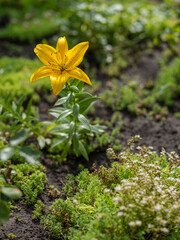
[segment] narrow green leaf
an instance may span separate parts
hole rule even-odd
[[[63,137],[52,144],[51,148],[53,148],[62,143],[66,140],[68,139],[64,136]]]
[[[0,153],[0,160],[2,161],[6,161],[10,159],[14,152],[14,148],[10,147],[9,147],[2,149]]]
[[[17,106],[15,102],[12,102],[12,109],[15,114],[16,112]]]
[[[64,91],[64,88],[63,91],[60,92],[59,95],[61,98],[64,97],[66,97],[68,95],[67,92]]]
[[[77,155],[79,152],[79,138],[77,134],[78,133],[74,133],[73,136],[73,140],[72,138],[73,142],[73,148]]]
[[[2,225],[6,222],[8,221],[10,212],[8,205],[5,201],[0,200],[0,225]]]
[[[55,104],[54,106],[58,106],[61,105],[67,101],[68,96],[67,96],[60,98]]]
[[[78,119],[79,110],[79,106],[80,105],[76,104],[73,106],[73,112],[75,119]]]
[[[0,114],[2,114],[3,107],[4,106],[0,105]]]
[[[55,132],[59,132],[69,129],[69,124],[60,124],[58,125],[57,125],[49,130],[49,132],[54,133]]]
[[[50,108],[49,113],[56,118],[58,118],[59,114],[60,114],[66,109],[62,107],[57,107],[53,109],[51,109]]]
[[[17,199],[21,197],[22,196],[22,192],[17,188],[13,187],[4,187],[4,185],[1,189],[1,192],[6,196],[11,199]]]
[[[71,83],[71,85],[77,86],[79,82],[79,80],[75,79],[73,79]]]
[[[65,108],[66,108],[70,107],[68,106],[71,105],[72,102],[74,97],[74,93],[70,93],[65,104]]]
[[[31,112],[32,102],[32,96],[28,103],[26,111],[26,115],[28,118]]]
[[[92,98],[88,98],[83,100],[79,102],[80,109],[80,113],[84,113],[88,108],[89,110],[89,106],[90,107],[92,103],[101,98],[95,97],[90,97]]]
[[[19,113],[20,113],[20,110],[24,101],[25,97],[26,96],[22,96],[22,98],[21,96],[18,102],[16,112]]]
[[[78,87],[72,85],[70,88],[73,92],[78,93],[79,91]]]
[[[37,164],[40,162],[38,161],[36,160],[40,157],[40,153],[36,151],[37,152],[33,151],[32,150],[30,147],[23,147],[19,152],[20,155],[26,159],[26,161],[32,164]]]
[[[79,150],[83,157],[88,161],[89,159],[88,154],[83,143],[81,142],[83,141],[79,141]]]
[[[67,155],[70,147],[71,146],[70,141],[67,141],[67,144],[65,146],[63,151],[61,155],[61,160],[62,162]]]
[[[78,119],[83,125],[85,125],[86,128],[90,130],[88,131],[91,131],[91,127],[87,119],[88,118],[83,117],[85,116],[81,114],[79,114]]]
[[[93,96],[89,93],[87,92],[83,92],[81,93],[76,93],[75,96],[77,98],[89,98]]]
[[[71,114],[72,112],[72,110],[71,109],[67,109],[65,110],[59,114],[59,115],[57,119],[57,121],[59,121],[64,118],[65,118]]]
[[[10,139],[10,144],[11,146],[15,146],[22,142],[26,140],[29,135],[29,129],[26,129],[22,130],[19,132],[14,136]]]
[[[74,132],[75,124],[74,122],[71,122],[69,126],[68,138],[70,139],[72,136]]]
[[[96,125],[91,125],[91,131],[95,133],[99,134],[103,133],[106,128],[106,126]]]
[[[43,149],[45,145],[45,138],[41,135],[40,134],[37,138],[39,146],[40,146],[40,149]]]
[[[77,86],[80,92],[82,90],[84,86],[84,82],[80,81],[79,82]]]

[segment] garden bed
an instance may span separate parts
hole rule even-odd
[[[99,8],[87,1],[77,3],[62,1],[62,5],[48,2],[42,8],[41,1],[26,4],[19,1],[10,8],[10,2],[1,1],[4,11],[0,10],[0,42],[0,75],[1,79],[0,96],[0,150],[10,148],[13,152],[8,159],[8,165],[2,158],[0,162],[0,184],[3,173],[7,178],[7,182],[21,190],[22,195],[20,199],[10,201],[5,197],[10,209],[10,218],[0,228],[0,240],[16,239],[21,240],[69,239],[76,240],[118,240],[153,240],[157,239],[168,240],[180,240],[178,216],[179,206],[178,193],[180,141],[180,49],[179,45],[180,39],[178,3],[167,1],[160,4],[155,1],[140,1],[136,3],[130,0],[120,4],[116,0],[110,5],[106,1],[98,3]],[[85,115],[89,123],[84,119],[82,125],[93,126],[105,131],[85,135],[81,141],[86,150],[77,151],[73,144],[63,156],[65,141],[56,145],[57,137],[50,128],[56,116],[49,113],[59,97],[54,96],[47,78],[31,84],[30,79],[32,73],[42,66],[33,53],[33,48],[40,43],[55,45],[60,33],[69,37],[71,47],[80,42],[89,40],[90,48],[81,68],[86,72],[92,83],[92,87],[85,86],[86,96],[100,96]],[[73,96],[78,96],[81,87],[75,82]],[[132,184],[139,192],[139,206]],[[150,203],[148,199],[149,196],[154,200]],[[19,6],[23,10],[23,14],[19,12]],[[37,165],[32,164],[39,158]],[[167,215],[165,209],[170,209]],[[171,188],[172,194],[167,193]],[[37,31],[38,25],[41,31]],[[146,186],[147,192],[142,186]]]

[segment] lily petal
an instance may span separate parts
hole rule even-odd
[[[38,44],[34,50],[34,51],[42,63],[43,62],[45,65],[50,66],[56,68],[57,68],[57,64],[58,64],[56,56],[56,50],[52,47],[48,45],[44,44]]]
[[[67,52],[66,57],[66,62],[65,66],[67,69],[70,68],[78,66],[82,61],[85,53],[87,50],[89,46],[89,42],[84,42],[77,44],[77,45]]]
[[[71,70],[69,70],[67,71],[70,76],[70,77],[75,78],[84,82],[90,85],[92,85],[92,84],[89,78],[86,74],[85,72],[80,69],[76,67],[75,69]]]
[[[60,37],[58,40],[56,48],[57,54],[57,58],[59,62],[59,64],[63,64],[62,63],[64,59],[64,57],[68,50],[68,45],[67,41],[65,37]]]
[[[67,81],[70,77],[70,75],[66,72],[61,73],[63,74],[54,74],[50,76],[51,84],[53,91],[54,95],[58,95],[61,91],[63,88],[63,87]]]
[[[53,73],[52,69],[48,67],[42,67],[40,68],[34,72],[31,76],[30,82],[31,81],[32,82],[34,82],[39,79],[41,78],[48,77]]]

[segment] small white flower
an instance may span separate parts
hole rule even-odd
[[[137,163],[139,161],[137,160],[133,160],[132,163]]]
[[[118,209],[122,210],[125,210],[125,206],[122,206]]]
[[[142,199],[141,202],[141,204],[145,205],[146,203],[147,205],[147,201],[144,199]]]
[[[161,228],[161,231],[164,233],[168,233],[170,231],[166,228]]]
[[[115,191],[121,191],[121,189],[122,189],[120,185],[118,185],[115,187]]]
[[[135,206],[132,204],[128,204],[128,207],[133,208]]]
[[[161,225],[166,225],[167,223],[167,221],[166,220],[162,220],[161,223]]]
[[[176,205],[172,206],[173,211],[174,210],[178,209],[178,205],[174,204]]]
[[[134,227],[136,226],[136,223],[134,221],[130,221],[132,222],[129,222],[129,226]]]
[[[138,226],[141,226],[142,225],[142,221],[137,220],[136,222],[135,220],[135,224]]]
[[[77,199],[73,199],[73,203],[76,204],[78,203]]]
[[[118,212],[117,215],[117,217],[119,217],[123,216],[123,212]]]
[[[161,206],[162,205],[158,204],[153,208],[157,211],[160,211],[161,210]]]
[[[148,224],[148,226],[147,226],[149,229],[154,227],[154,225],[152,224]]]
[[[116,205],[119,203],[119,197],[114,197],[113,200]]]
[[[104,189],[104,193],[106,193],[110,192],[110,189],[106,189],[108,188]]]

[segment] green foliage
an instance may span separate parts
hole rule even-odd
[[[19,41],[25,41],[34,42],[45,37],[51,36],[60,32],[62,36],[69,36],[69,39],[72,39],[71,45],[75,44],[81,41],[90,41],[91,53],[95,61],[101,64],[110,63],[111,65],[110,72],[117,72],[117,68],[123,68],[127,66],[127,61],[125,60],[123,51],[132,48],[132,53],[139,43],[145,43],[150,42],[155,46],[159,45],[163,42],[167,43],[171,46],[176,45],[179,41],[180,31],[179,26],[178,13],[175,7],[174,10],[169,4],[161,3],[155,4],[143,0],[136,2],[129,0],[120,2],[116,0],[112,1],[99,1],[93,2],[87,1],[54,1],[52,2],[39,0],[37,1],[16,1],[16,3],[9,1],[3,4],[0,11],[0,17],[4,16],[8,19],[1,29],[0,36],[1,39],[7,39]],[[56,41],[57,35],[51,40]]]
[[[64,160],[68,154],[73,154],[77,156],[82,155],[88,161],[88,154],[93,148],[93,137],[104,132],[105,127],[98,124],[94,125],[90,124],[86,116],[85,115],[89,110],[91,106],[95,101],[99,99],[98,97],[93,97],[90,93],[82,91],[84,83],[77,80],[73,80],[72,82],[66,85],[66,86],[60,94],[61,98],[55,103],[55,108],[50,110],[50,114],[56,118],[56,122],[50,122],[46,132],[53,134],[55,138],[51,147],[53,153],[55,147],[60,152],[59,161],[60,162]],[[62,105],[64,107],[56,107]]]
[[[34,209],[32,213],[33,215],[32,214],[32,219],[35,220],[40,219],[42,215],[42,211],[43,211],[45,207],[45,203],[44,205],[41,200],[37,200],[36,204],[34,205]]]
[[[12,40],[17,40],[21,42],[26,41],[33,43],[35,39],[39,39],[57,33],[58,29],[58,23],[52,19],[52,12],[47,12],[47,15],[46,13],[39,15],[39,17],[34,19],[34,15],[29,13],[24,21],[21,19],[16,18],[16,20],[6,25],[6,28],[2,29],[0,33],[0,38],[2,39],[4,38]]]
[[[26,140],[29,135],[29,130],[27,129],[19,131],[15,136],[13,136],[10,140],[9,145],[4,148],[0,151],[0,160],[4,162],[7,161],[12,158],[14,154],[18,155],[24,158],[27,162],[35,164],[37,164],[37,160],[40,156],[40,155],[39,151],[33,151],[31,147],[29,146],[23,146],[22,143]]]
[[[16,239],[16,235],[12,233],[9,233],[7,237],[8,240],[11,240]]]
[[[22,191],[25,196],[25,200],[24,198],[25,203],[30,204],[32,204],[36,202],[38,195],[42,193],[46,182],[46,174],[42,171],[44,171],[44,167],[41,165],[36,165],[26,163],[22,164],[12,165],[12,169],[14,170],[16,174],[13,181],[14,181],[15,185],[22,190]]]
[[[179,218],[178,214],[180,209],[179,196],[179,180],[180,172],[178,167],[180,160],[177,154],[173,153],[169,154],[162,150],[160,156],[152,151],[152,147],[137,147],[138,152],[134,154],[131,150],[135,146],[134,141],[138,138],[135,138],[129,142],[129,146],[126,151],[116,155],[112,149],[108,149],[108,158],[116,160],[109,169],[103,166],[91,173],[85,170],[75,177],[69,175],[64,189],[64,193],[67,199],[66,200],[58,199],[41,219],[42,225],[46,231],[56,239],[62,238],[75,240],[104,239],[110,240],[125,239],[160,239],[164,240],[171,239],[176,239],[179,235]]]
[[[34,95],[33,96],[33,101],[35,101],[40,100],[38,92],[41,90],[45,89],[45,90],[49,89],[49,82],[45,80],[43,80],[39,85],[39,82],[32,84],[30,82],[30,77],[32,73],[40,67],[43,65],[39,62],[41,61],[33,60],[33,61],[28,59],[22,58],[14,58],[2,57],[0,60],[0,74],[1,80],[0,93],[1,97],[0,102],[1,104],[4,103],[4,98],[8,96],[9,96],[9,100],[14,101],[18,100],[21,96],[26,96],[26,97]]]
[[[22,195],[21,191],[17,188],[9,184],[7,177],[11,174],[11,169],[8,169],[7,167],[7,172],[5,172],[6,168],[5,170],[1,168],[1,165],[0,168],[0,225],[3,225],[7,220],[8,222],[10,211],[9,207],[8,202],[13,199],[17,199],[21,197]]]
[[[128,84],[124,86],[119,82],[115,79],[113,79],[111,89],[108,90],[108,88],[102,95],[102,99],[108,107],[111,107],[114,111],[121,110],[127,110],[133,114],[137,115],[143,112],[139,106],[139,104],[146,95],[146,91],[142,88],[139,87],[137,83],[133,84],[130,83],[132,82],[128,82]]]
[[[157,100],[158,100],[162,102],[168,106],[172,106],[174,101],[174,99],[178,97],[180,93],[180,58],[175,58],[171,65],[168,68],[165,64],[162,68],[162,69],[157,78],[153,92],[154,95],[155,93]]]
[[[126,85],[123,85],[115,79],[113,79],[110,89],[105,90],[105,91],[102,95],[102,100],[105,102],[106,106],[111,107],[114,111],[119,110],[127,110],[131,113],[136,115],[149,113],[150,116],[154,116],[158,115],[162,117],[167,116],[168,112],[168,107],[171,107],[173,104],[175,99],[179,98],[180,90],[179,84],[180,82],[180,58],[175,58],[169,67],[165,62],[151,88],[145,85],[139,86],[137,82],[133,81],[127,81]]]

